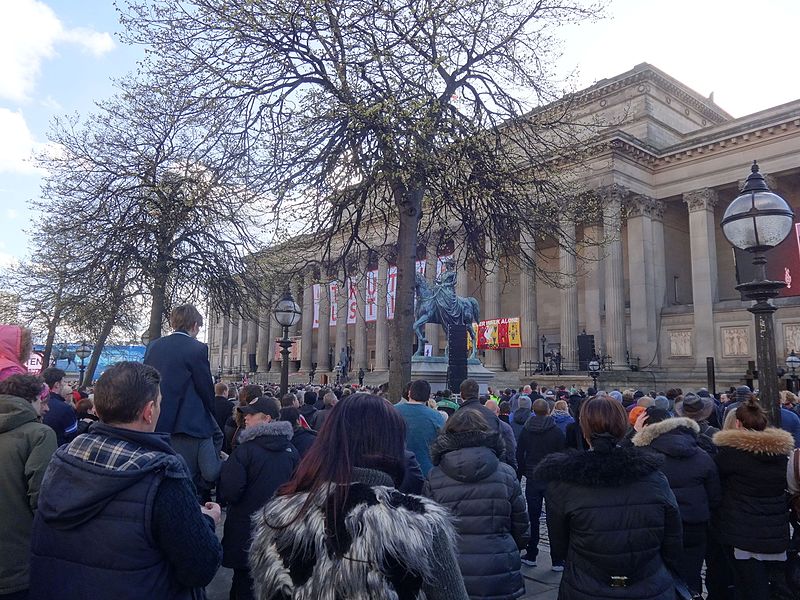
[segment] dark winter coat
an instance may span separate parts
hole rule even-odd
[[[566,429],[568,425],[575,422],[575,419],[568,412],[564,411],[553,411],[551,415],[557,427],[566,435]]]
[[[305,419],[309,426],[313,427],[314,415],[316,414],[317,410],[313,404],[306,404],[301,405],[298,409],[300,413]]]
[[[478,398],[473,398],[463,401],[459,410],[477,410],[487,421],[491,429],[499,433],[504,444],[504,449],[500,456],[502,461],[508,464],[515,470],[517,470],[516,449],[516,441],[513,430],[510,425],[502,422],[494,412],[481,403]]]
[[[217,489],[220,501],[229,503],[224,528],[223,545],[223,566],[238,569],[246,569],[251,530],[249,517],[271,499],[278,487],[290,479],[299,461],[299,453],[291,443],[293,433],[291,423],[284,421],[257,424],[245,429],[240,443],[223,465]]]
[[[21,398],[8,395],[0,395],[0,486],[0,587],[0,596],[28,589],[31,529],[40,489],[45,470],[57,446],[55,432],[49,427],[39,422],[38,415],[30,402]]]
[[[219,427],[220,431],[224,431],[227,420],[232,415],[235,404],[233,400],[220,396],[215,396],[214,401],[214,417]]]
[[[431,455],[434,467],[429,473],[425,494],[454,513],[457,519],[459,565],[470,598],[493,599],[497,600],[521,597],[525,591],[520,566],[519,549],[524,548],[529,538],[529,524],[525,501],[514,471],[499,459],[503,445],[498,433],[475,432],[443,433],[431,445]]]
[[[548,528],[552,554],[566,556],[566,564],[559,591],[559,600],[605,600],[622,598],[632,600],[675,600],[673,580],[666,565],[674,566],[682,551],[682,528],[677,503],[665,477],[659,470],[660,460],[654,453],[635,448],[614,448],[608,439],[595,440],[593,451],[552,454],[544,459],[535,473],[535,478],[549,482],[546,494]],[[624,583],[625,587],[611,587],[614,582]]]
[[[313,444],[317,436],[317,431],[312,430],[301,427],[296,427],[292,437],[292,444],[298,451],[300,459],[302,459]]]
[[[552,417],[548,416],[532,415],[525,424],[518,442],[517,451],[518,472],[520,476],[524,475],[530,480],[534,478],[533,473],[541,460],[549,454],[565,450],[565,435],[557,426]]]
[[[519,438],[523,428],[528,419],[532,414],[531,408],[519,408],[513,412],[509,423],[514,433],[517,443],[519,442]]]
[[[763,431],[740,429],[723,430],[712,438],[718,449],[715,459],[719,472],[722,489],[722,500],[720,508],[715,515],[713,522],[724,544],[755,553],[779,553],[785,551],[788,545],[788,500],[786,492],[786,480],[788,457],[795,445],[791,433],[775,428],[768,428]]]
[[[220,548],[211,519],[201,514],[185,463],[171,448],[168,434],[138,432],[95,422],[89,431],[56,451],[44,476],[31,537],[31,600],[81,600],[100,597],[118,600],[154,599],[185,600],[204,597],[202,588],[210,582],[219,565]],[[164,496],[166,489],[178,491]]]
[[[647,426],[632,438],[634,446],[652,449],[665,457],[661,467],[677,499],[683,523],[704,523],[710,520],[712,511],[719,505],[721,498],[719,478],[716,466],[713,460],[698,444],[699,424],[690,418],[670,418]]]
[[[332,409],[327,407],[321,410],[317,410],[313,417],[313,422],[309,422],[309,425],[316,431],[320,431]]]

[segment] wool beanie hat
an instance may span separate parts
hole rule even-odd
[[[630,425],[634,425],[640,415],[647,410],[644,406],[635,406],[631,411],[628,416]]]
[[[654,398],[654,407],[668,412],[670,409],[670,404],[669,399],[665,396],[659,395]]]
[[[748,398],[752,395],[752,390],[748,386],[744,385],[736,388],[735,395],[735,402],[739,402],[742,403],[746,402]]]
[[[608,395],[613,398],[617,401],[621,403],[622,403],[623,399],[623,397],[622,393],[617,390],[614,390],[610,392],[609,391]]]

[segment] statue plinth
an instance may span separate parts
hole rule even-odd
[[[411,374],[412,380],[421,379],[428,381],[433,392],[447,389],[447,381],[448,361],[446,356],[412,356]],[[468,377],[475,380],[480,385],[480,393],[487,393],[489,384],[493,381],[495,373],[485,368],[477,358],[470,358],[467,363]],[[457,394],[459,390],[452,390]]]

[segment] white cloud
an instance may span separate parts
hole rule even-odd
[[[7,209],[6,212],[6,217],[10,220],[16,219],[20,216],[18,210],[14,209]]]
[[[28,174],[40,173],[40,171],[34,164],[31,159],[33,152],[43,148],[42,143],[37,143],[27,124],[21,111],[14,111],[0,107],[0,173],[9,172]]]
[[[110,34],[85,28],[66,29],[53,10],[38,0],[14,0],[0,2],[0,56],[4,57],[0,63],[0,97],[19,102],[28,98],[34,87],[39,74],[42,61],[56,55],[56,46],[61,43],[75,44],[97,57],[112,50],[115,45]]]

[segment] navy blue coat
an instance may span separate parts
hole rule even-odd
[[[214,416],[215,399],[213,380],[210,369],[207,346],[182,332],[176,332],[171,335],[154,340],[149,345],[145,354],[144,363],[158,370],[161,375],[161,413],[155,431],[173,434],[180,433],[199,438],[207,438],[212,436],[217,428]]]
[[[647,426],[632,438],[634,446],[652,449],[664,457],[664,461],[660,469],[666,477],[676,497],[683,522],[695,524],[708,522],[711,517],[711,511],[716,509],[721,500],[720,480],[714,460],[698,445],[699,425],[693,420],[686,418],[672,418]]]

